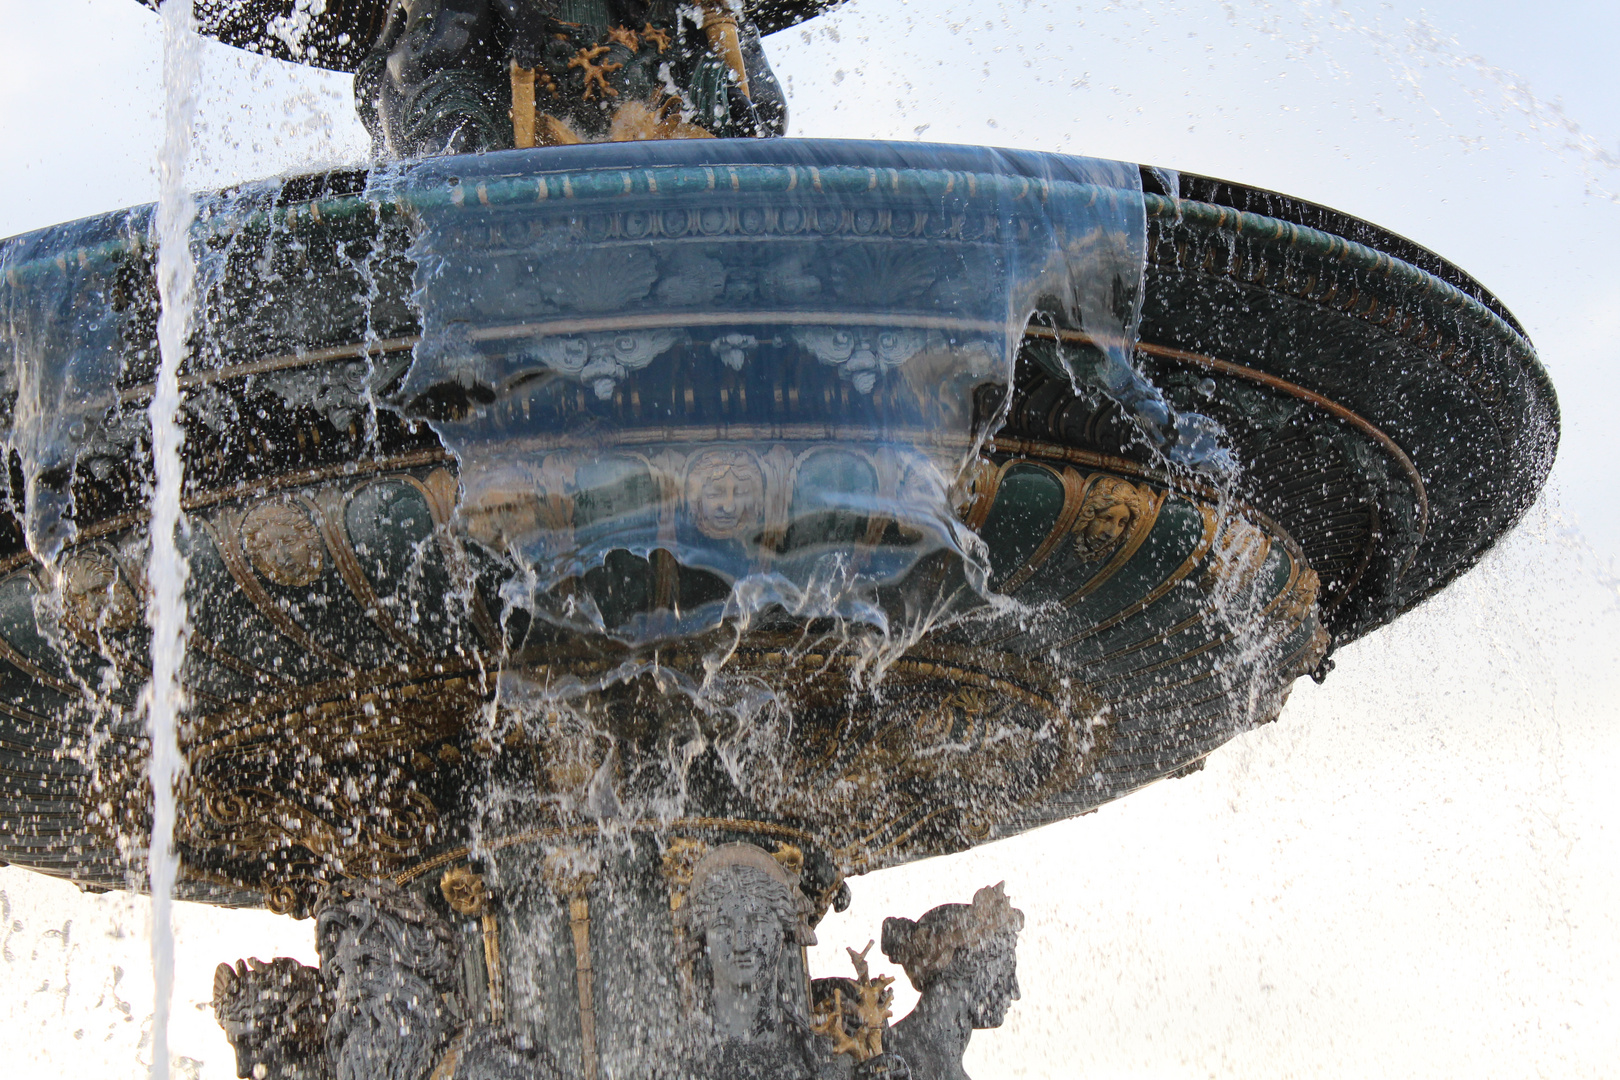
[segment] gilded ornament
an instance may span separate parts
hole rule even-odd
[[[857,1063],[864,1062],[883,1054],[883,1035],[892,1012],[893,992],[891,987],[895,980],[892,976],[870,976],[867,958],[874,942],[870,941],[859,954],[852,948],[845,947],[857,974],[854,980],[820,980],[830,985],[830,996],[818,991],[811,1029],[830,1040],[833,1054],[847,1054]],[[846,987],[851,991],[848,1000],[844,994]]]
[[[746,539],[755,536],[763,526],[766,485],[764,472],[754,454],[743,449],[708,449],[694,457],[688,467],[686,481],[687,508],[694,526],[706,537],[719,540]]]
[[[678,912],[684,903],[685,892],[692,882],[694,870],[697,864],[708,852],[710,846],[702,841],[677,837],[670,840],[662,856],[661,871],[670,889],[670,908],[672,913]]]
[[[796,880],[802,875],[805,859],[803,851],[799,846],[785,842],[778,842],[774,856],[778,862],[789,875]]]
[[[541,874],[548,887],[561,896],[578,899],[584,896],[596,879],[597,873],[597,859],[589,849],[581,847],[566,847],[549,852],[542,863]]]
[[[1149,497],[1133,483],[1112,477],[1099,476],[1086,496],[1073,526],[1074,549],[1081,562],[1094,562],[1106,556],[1122,542],[1147,509]]]
[[[593,853],[583,848],[565,848],[548,853],[541,866],[542,877],[554,892],[567,899],[571,933],[575,954],[575,974],[579,1013],[582,1069],[586,1080],[596,1080],[598,1066],[594,998],[594,973],[590,940],[591,912],[588,892],[595,880],[597,863]]]
[[[699,0],[703,15],[702,23],[712,51],[725,62],[743,98],[751,97],[748,73],[742,50],[737,13],[726,0]]]
[[[485,913],[489,900],[489,892],[483,877],[464,866],[458,866],[446,871],[440,881],[441,892],[449,906],[458,913],[470,917],[480,917]]]
[[[501,957],[498,922],[491,908],[491,895],[483,877],[465,866],[458,866],[447,870],[440,880],[441,893],[451,908],[459,914],[481,920],[487,988],[491,1020],[498,1024],[504,1016],[504,981]]]
[[[580,68],[584,75],[583,100],[589,101],[598,90],[606,97],[618,97],[618,91],[607,83],[607,76],[621,69],[624,65],[617,62],[595,63],[596,60],[609,51],[610,47],[606,45],[598,45],[580,50],[568,63],[569,69]]]
[[[1315,571],[1308,569],[1300,575],[1284,598],[1282,607],[1278,610],[1278,616],[1291,629],[1303,623],[1314,610],[1320,591],[1320,579]]]
[[[141,617],[139,601],[116,561],[108,552],[87,550],[75,553],[66,560],[61,570],[61,584],[63,601],[67,614],[82,626],[109,631],[125,631],[135,626]]]
[[[630,100],[616,110],[609,128],[608,140],[615,142],[669,139],[706,139],[715,137],[709,131],[685,119],[680,97],[656,95],[648,100]]]
[[[668,886],[674,950],[677,957],[677,976],[683,1002],[689,1014],[693,1007],[693,972],[692,957],[686,942],[686,921],[683,909],[696,867],[709,851],[709,845],[702,841],[679,837],[669,839],[661,860],[661,872]]]
[[[655,45],[659,53],[663,53],[671,47],[672,41],[667,32],[662,29],[655,27],[650,23],[646,23],[641,32],[641,36],[644,41]]]
[[[915,728],[922,743],[971,742],[983,735],[985,717],[990,715],[1000,702],[984,687],[962,686],[953,690],[940,701],[938,709],[920,711]]]
[[[248,511],[241,523],[240,534],[243,549],[257,572],[272,583],[287,587],[306,587],[318,579],[324,566],[325,552],[318,529],[305,510],[289,502],[277,501],[261,503]]]

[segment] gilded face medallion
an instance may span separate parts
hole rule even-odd
[[[757,460],[748,451],[711,449],[699,454],[688,469],[686,486],[688,509],[694,525],[701,534],[712,539],[741,539],[755,534],[762,527],[765,487],[764,474]]]
[[[1076,553],[1083,562],[1096,561],[1113,551],[1126,537],[1144,509],[1144,496],[1138,488],[1126,481],[1106,477],[1097,481],[1077,516],[1074,527],[1074,545]]]
[[[287,502],[270,502],[257,505],[244,516],[240,531],[243,548],[255,569],[271,583],[288,587],[303,587],[315,582],[323,568],[325,553],[317,528],[303,509]]]
[[[141,617],[138,598],[110,554],[99,551],[82,551],[71,556],[62,568],[62,592],[64,605],[69,616],[83,625],[111,631],[122,631],[133,627]]]

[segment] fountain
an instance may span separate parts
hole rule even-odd
[[[321,961],[221,964],[214,1004],[244,1077],[956,1077],[970,1032],[997,1026],[1015,996],[1018,912],[1001,886],[885,927],[877,948],[924,996],[891,1027],[889,977],[852,949],[853,978],[811,980],[803,950],[860,874],[1013,836],[1190,770],[1233,735],[1276,717],[1295,678],[1327,675],[1332,648],[1375,630],[1464,572],[1522,513],[1545,478],[1557,439],[1557,402],[1527,338],[1496,299],[1451,263],[1377,227],[1290,197],[1160,168],[976,147],[791,140],[759,36],[817,14],[817,3],[200,3],[204,32],[272,55],[356,72],[357,102],[380,147],[379,164],[201,196],[191,234],[197,312],[180,370],[186,606],[182,719],[175,897],[314,918]],[[0,618],[5,860],[97,888],[147,888],[154,805],[142,688],[164,662],[145,621],[154,450],[147,409],[161,386],[154,216],[142,208],[16,237],[0,248],[10,419]]]

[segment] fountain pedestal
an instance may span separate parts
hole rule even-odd
[[[480,874],[455,856],[401,876],[430,887],[371,883],[332,889],[316,913],[326,1004],[306,995],[285,1012],[262,1011],[260,1026],[229,1025],[247,1073],[260,1064],[273,1075],[368,1075],[380,1071],[419,1075],[431,1061],[433,1077],[559,1076],[897,1078],[957,1072],[966,1037],[951,1038],[920,1023],[895,1034],[930,1071],[916,1074],[905,1058],[885,1051],[892,977],[871,977],[864,954],[855,955],[857,978],[810,980],[805,951],[826,905],[843,883],[818,890],[801,848],[781,841],[768,853],[756,832],[749,841],[712,843],[685,834],[722,837],[742,823],[675,823],[656,829],[607,829],[565,837],[535,833],[496,840]],[[946,905],[920,921],[888,920],[883,945],[927,993],[959,1004],[975,1027],[997,1027],[1017,989],[1013,948],[1022,919],[999,888],[981,890],[972,905]],[[284,988],[315,973],[294,967],[255,973],[276,1000],[293,1000]],[[224,966],[215,1005],[225,1019],[243,992]],[[287,1032],[320,1027],[328,1033],[324,1044],[298,1055]],[[452,914],[434,914],[441,899]]]

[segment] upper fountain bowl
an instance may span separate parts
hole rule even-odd
[[[1236,732],[1276,717],[1292,680],[1466,570],[1527,508],[1550,468],[1558,427],[1555,396],[1528,340],[1498,302],[1463,273],[1419,247],[1333,211],[1239,186],[1108,162],[974,148],[839,142],[700,140],[513,151],[266,184],[205,198],[196,231],[201,309],[184,375],[191,619],[182,895],[299,910],[323,877],[412,874],[463,843],[485,782],[529,793],[478,824],[485,841],[623,819],[792,841],[830,878],[944,852],[1083,812],[1161,776],[1187,770]],[[120,837],[139,827],[144,803],[137,697],[150,663],[141,613],[147,401],[157,352],[148,211],[137,210],[17,237],[0,247],[12,480],[0,564],[0,751],[6,859],[107,887],[127,881]]]

